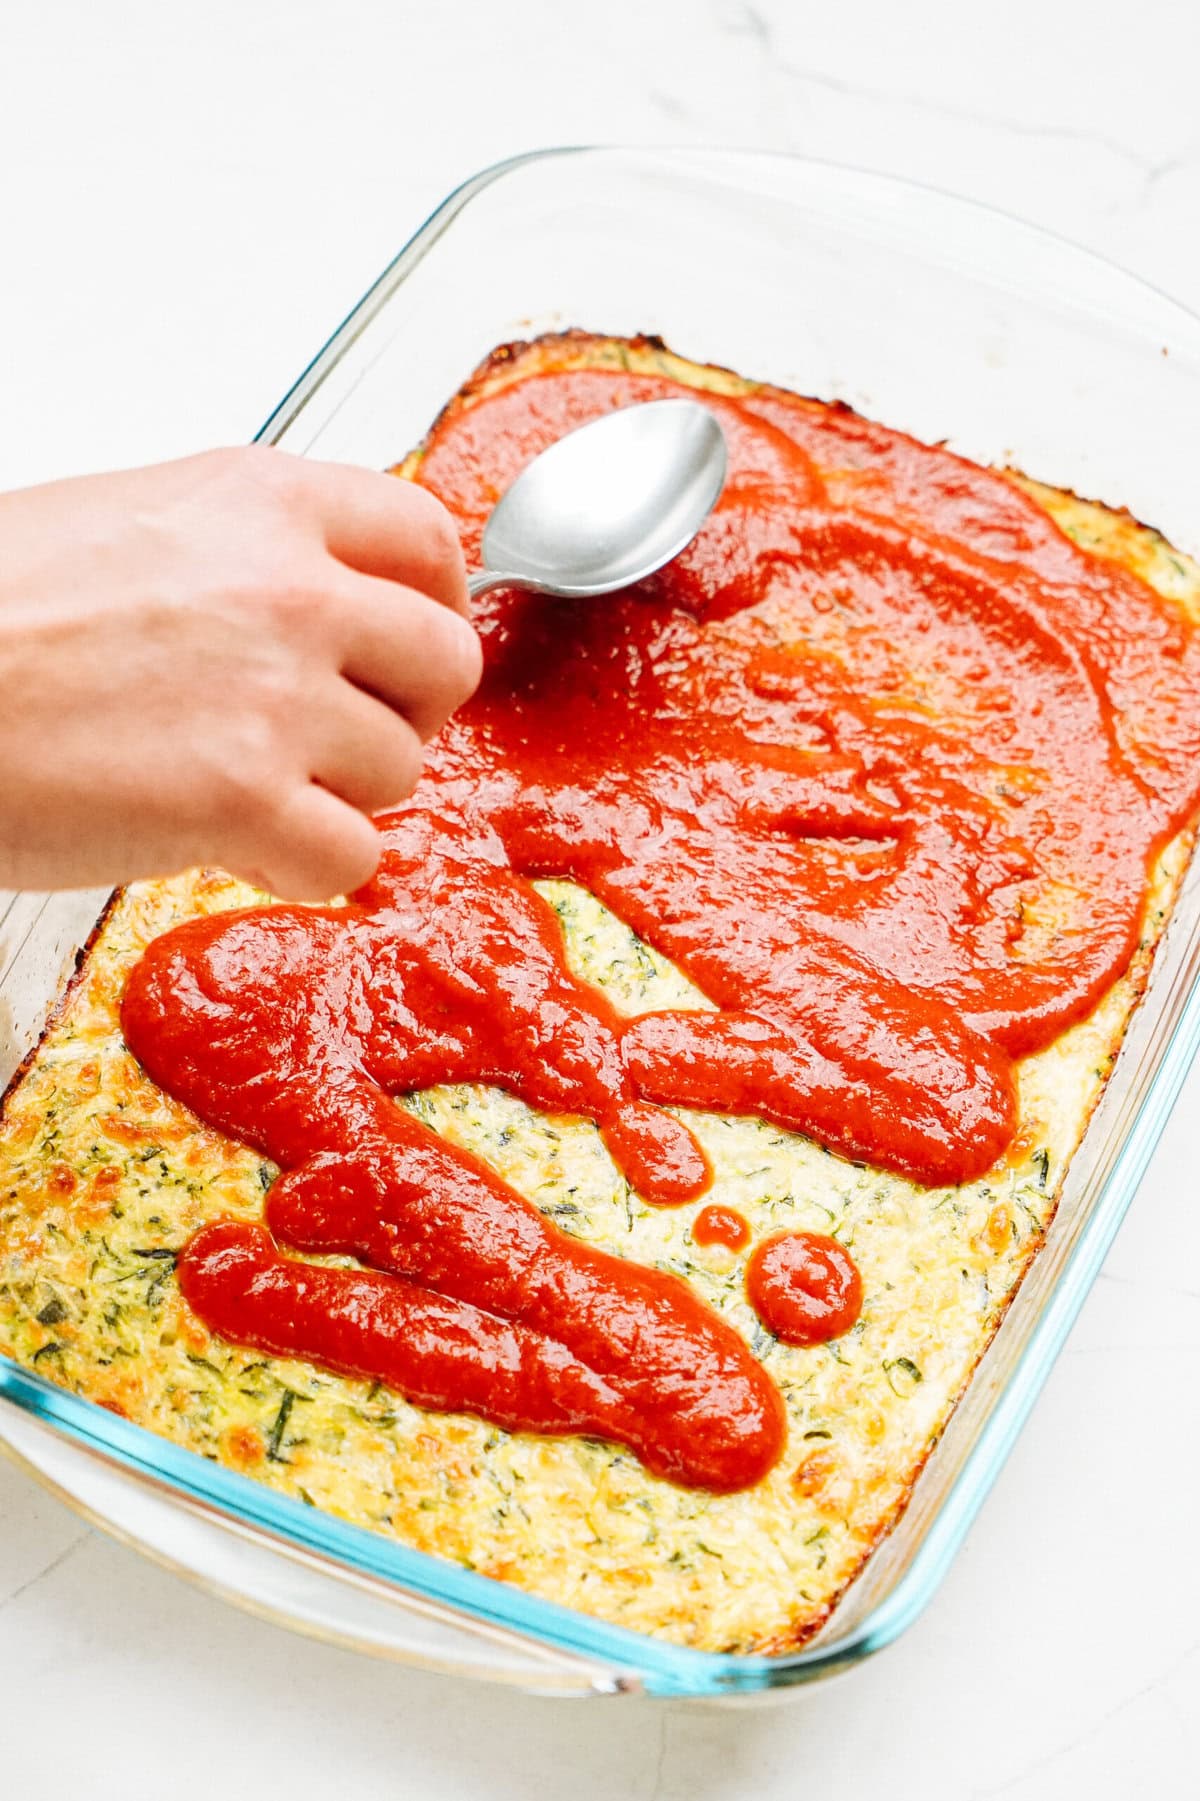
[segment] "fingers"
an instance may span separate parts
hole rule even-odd
[[[482,651],[477,633],[464,619],[421,594],[373,578],[356,577],[342,583],[334,596],[341,672],[347,679],[405,717],[423,743],[435,736],[452,712],[473,694],[482,673]]]
[[[376,871],[383,843],[377,831],[361,811],[314,783],[295,785],[274,811],[268,828],[260,824],[253,837],[253,849],[247,859],[231,859],[232,869],[280,899],[299,901],[324,901],[359,888]]]
[[[374,812],[405,800],[419,780],[422,757],[421,742],[413,726],[382,702],[345,682],[338,682],[314,725],[314,740],[310,751],[312,776],[322,787],[365,812]]]
[[[359,572],[405,584],[466,618],[468,605],[465,566],[456,526],[447,509],[427,490],[400,478],[349,466],[303,459],[294,473],[321,526],[326,546],[334,557]]]
[[[380,853],[380,836],[365,815],[404,800],[419,780],[422,746],[477,686],[483,662],[478,636],[469,622],[464,564],[454,521],[436,497],[406,481],[353,467],[258,451],[250,474],[284,509],[285,530],[304,541],[302,557],[284,564],[299,574],[289,577],[267,611],[267,625],[282,641],[280,662],[306,703],[275,717],[269,735],[275,739],[274,769],[261,772],[272,798],[243,818],[247,854],[231,865],[284,899],[318,900],[354,890],[374,873]]]
[[[366,815],[403,801],[414,790],[421,773],[422,743],[412,724],[385,702],[330,674],[328,686],[309,701],[306,761],[310,779],[293,780],[280,802],[262,810],[254,809],[252,863],[234,860],[237,870],[282,899],[323,900],[357,889],[375,873],[382,841]],[[440,612],[430,601],[421,603],[431,611]]]

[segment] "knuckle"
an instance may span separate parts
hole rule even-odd
[[[293,573],[279,570],[272,586],[271,599],[280,624],[299,627],[303,631],[313,631],[323,633],[336,624],[338,613],[336,602],[326,586],[309,578],[303,570]]]
[[[269,815],[279,764],[277,735],[268,719],[261,714],[242,718],[223,741],[219,757],[210,764],[208,786],[210,809],[215,816],[239,827],[257,829]]]
[[[295,490],[300,472],[298,459],[274,447],[261,444],[243,446],[237,454],[239,471],[247,479],[275,494],[291,495]]]
[[[439,563],[462,561],[462,552],[460,538],[456,523],[449,511],[437,498],[426,489],[413,487],[413,492],[421,496],[423,511],[421,527],[431,553]]]
[[[404,481],[403,485],[410,522],[419,550],[421,559],[431,571],[448,569],[456,571],[464,568],[463,553],[457,524],[447,507],[429,490],[411,481]]]
[[[266,445],[253,444],[216,450],[204,454],[213,480],[227,494],[229,506],[244,517],[249,504],[256,529],[261,529],[263,517],[279,519],[295,513],[302,477],[299,458]]]
[[[262,768],[280,759],[300,728],[320,678],[319,660],[299,654],[293,647],[270,642],[264,632],[237,665],[226,664],[221,673],[223,700],[214,755]]]
[[[413,478],[400,476],[395,478],[399,485],[399,492],[404,498],[403,502],[414,524],[434,530],[441,530],[439,521],[443,516],[449,520],[448,510],[432,491]]]
[[[227,478],[236,476],[245,452],[245,446],[219,446],[198,453],[195,460],[195,466],[198,472],[217,478]]]
[[[265,663],[279,655],[288,660],[318,655],[326,661],[337,633],[338,611],[336,600],[327,587],[301,560],[290,556],[283,550],[276,556],[264,556],[256,568],[243,570],[244,594],[260,630],[266,633],[261,645]]]
[[[249,480],[270,481],[273,476],[273,464],[279,455],[260,444],[217,447],[202,453],[198,460],[213,477],[224,479],[236,484]]]

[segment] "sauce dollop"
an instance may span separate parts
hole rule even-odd
[[[734,1251],[743,1248],[750,1240],[750,1229],[747,1221],[737,1210],[717,1203],[712,1203],[701,1209],[694,1219],[691,1230],[692,1239],[700,1246],[719,1244]]]
[[[184,1294],[205,1322],[231,1339],[386,1381],[420,1402],[542,1432],[590,1432],[629,1445],[651,1470],[684,1484],[729,1490],[761,1479],[784,1443],[783,1402],[742,1339],[680,1280],[569,1239],[473,1155],[443,1142],[391,1098],[435,1083],[494,1083],[539,1108],[591,1117],[615,1160],[646,1199],[672,1205],[702,1193],[710,1170],[675,1106],[755,1115],[919,1182],[948,1185],[978,1176],[1002,1154],[1016,1127],[1014,1062],[1083,1016],[1126,964],[1139,935],[1149,861],[1194,810],[1200,778],[1200,649],[1189,621],[1130,574],[1077,548],[1010,482],[841,411],[767,390],[708,399],[727,433],[731,477],[714,516],[682,558],[645,583],[597,606],[501,590],[481,604],[484,682],[436,741],[412,801],[381,820],[379,873],[342,908],[276,906],[189,921],[152,944],[129,980],[122,1013],[127,1042],[152,1077],[214,1127],[259,1148],[281,1166],[262,1228],[219,1223],[198,1233],[179,1264]],[[683,392],[670,380],[603,369],[532,374],[449,410],[432,434],[419,476],[455,513],[471,560],[494,499],[546,444],[604,410]],[[557,916],[530,883],[540,876],[578,881],[690,976],[712,1007],[623,1017],[569,969]],[[332,1270],[280,1254],[277,1248],[350,1254],[362,1267]],[[777,1288],[789,1252],[762,1253]]]
[[[810,1346],[839,1336],[855,1325],[862,1308],[862,1283],[857,1267],[844,1247],[833,1237],[802,1231],[782,1231],[758,1244],[747,1263],[746,1292],[760,1320],[775,1337],[792,1346]]]

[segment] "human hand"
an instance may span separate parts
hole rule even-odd
[[[423,745],[474,689],[481,670],[480,642],[469,623],[463,558],[452,518],[430,493],[393,477],[251,447],[217,451],[151,468],[64,481],[0,496],[0,885],[41,888],[114,883],[212,861],[287,899],[321,899],[354,888],[374,873],[381,842],[366,814],[404,799],[418,780]]]

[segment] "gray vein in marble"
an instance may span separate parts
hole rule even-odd
[[[697,117],[677,96],[659,89],[649,90],[648,98],[653,107],[671,121],[693,130],[699,123]]]
[[[755,41],[765,55],[769,55],[773,47],[773,28],[769,19],[755,6],[743,3],[739,8],[739,20],[725,27],[728,35],[745,36]]]
[[[1155,1693],[1161,1684],[1171,1679],[1200,1653],[1200,1639],[1186,1648],[1166,1667],[1141,1686],[1102,1712],[1085,1728],[995,1786],[973,1791],[972,1801],[992,1801],[1057,1763],[1091,1739],[1106,1725],[1143,1699]],[[1174,1703],[1168,1696],[1162,1695],[1171,1710],[1175,1711]]]
[[[88,1529],[84,1529],[68,1545],[46,1564],[0,1600],[0,1613],[14,1604],[18,1599],[61,1567],[77,1550],[91,1539],[93,1533]]]
[[[1200,135],[1192,137],[1178,152],[1147,164],[1134,199],[1135,206],[1141,207],[1149,203],[1158,187],[1173,175],[1184,173],[1193,167],[1200,151]]]
[[[1173,1295],[1200,1301],[1200,1289],[1178,1284],[1163,1282],[1157,1276],[1151,1280],[1119,1275],[1102,1269],[1097,1280],[1127,1287],[1146,1289],[1152,1288],[1155,1294]]]
[[[1141,175],[1147,189],[1186,163],[1193,144],[1160,159],[1150,158],[1105,133],[1088,128],[1015,120],[974,107],[926,94],[900,92],[809,68],[774,55],[772,25],[757,8],[743,3],[739,21],[726,27],[726,34],[751,38],[772,70],[791,80],[858,100],[891,104],[899,107],[1026,138],[1055,140],[1103,150]]]

